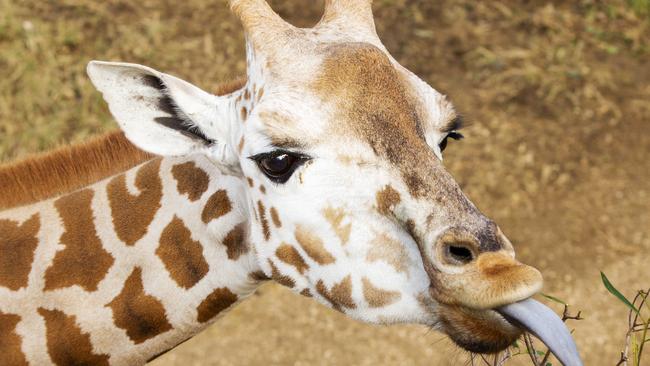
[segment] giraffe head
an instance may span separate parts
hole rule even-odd
[[[314,298],[359,320],[380,323],[423,323],[441,330],[461,346],[471,351],[492,352],[506,347],[522,332],[493,309],[527,299],[539,291],[543,282],[539,271],[516,261],[512,245],[497,226],[471,203],[442,164],[442,152],[449,138],[459,137],[460,120],[449,100],[399,64],[388,52],[376,34],[369,0],[328,0],[323,18],[314,28],[300,29],[286,23],[262,0],[231,0],[231,5],[244,24],[247,41],[248,82],[242,89],[226,96],[213,96],[184,81],[140,65],[92,62],[87,70],[129,139],[140,148],[161,155],[206,154],[218,168],[243,178],[250,217],[250,236],[261,268],[269,276],[300,293]]]

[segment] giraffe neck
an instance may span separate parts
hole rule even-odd
[[[202,330],[221,312],[253,292],[263,277],[248,237],[248,208],[242,179],[220,171],[205,157],[193,156],[188,158],[156,158],[123,173],[64,196],[31,205],[0,212],[0,364],[64,365],[71,364],[104,364],[127,365],[142,364],[153,357],[170,349]]]

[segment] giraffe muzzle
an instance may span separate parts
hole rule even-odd
[[[427,254],[428,260],[425,260],[425,267],[432,281],[432,295],[441,302],[451,305],[457,305],[477,310],[491,309],[526,299],[532,296],[540,290],[543,282],[541,273],[536,269],[515,260],[513,247],[492,221],[485,221],[478,231],[456,227],[447,230],[437,238]]]
[[[432,280],[431,293],[439,302],[450,305],[456,305],[478,310],[488,310],[527,299],[534,295],[541,290],[543,282],[541,274],[537,269],[519,262],[507,253],[500,251],[483,253],[464,263],[460,260],[468,260],[465,252],[460,256],[443,252],[442,256],[460,257],[448,259],[461,264],[439,266],[425,265],[430,278]]]
[[[460,345],[470,350],[493,351],[505,348],[516,338],[521,331],[527,331],[541,340],[565,366],[581,366],[582,362],[573,338],[561,319],[551,309],[531,298],[542,288],[542,277],[539,271],[516,260],[511,245],[497,229],[496,242],[502,243],[497,245],[486,245],[464,230],[450,230],[438,238],[431,253],[433,262],[425,266],[432,281],[431,293],[442,305],[448,333]],[[481,323],[478,328],[486,328],[481,337],[475,338],[469,336],[467,330],[477,326],[477,322]],[[468,327],[467,323],[475,324]]]

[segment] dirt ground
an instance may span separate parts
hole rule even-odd
[[[531,1],[477,2],[469,0],[375,0],[376,28],[390,51],[402,63],[449,97],[472,124],[462,142],[452,142],[446,152],[445,163],[477,206],[496,220],[515,245],[519,259],[540,269],[545,277],[545,292],[567,301],[587,319],[570,324],[587,365],[615,365],[623,345],[627,311],[601,286],[599,270],[627,295],[650,284],[650,15],[635,10],[625,1]],[[238,22],[227,10],[226,1],[66,0],[54,2],[0,0],[0,162],[114,128],[106,107],[85,76],[84,67],[89,59],[118,60],[142,63],[182,77],[207,89],[244,72],[243,36]],[[376,327],[359,323],[270,283],[201,334],[155,361],[153,365],[394,365],[468,365],[468,354],[452,346],[444,336],[419,326]],[[297,26],[310,26],[318,20],[323,1],[273,0],[273,7]],[[524,358],[512,364],[527,364]]]

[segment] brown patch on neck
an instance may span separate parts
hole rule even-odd
[[[162,182],[159,173],[161,159],[156,159],[138,168],[135,180],[135,185],[139,191],[138,195],[134,196],[128,190],[126,183],[126,175],[122,174],[112,179],[107,186],[107,191],[114,227],[117,235],[125,244],[132,246],[147,233],[148,228],[161,205],[162,191]]]
[[[266,281],[271,279],[262,271],[260,270],[252,272],[247,276],[253,281],[256,282]]]
[[[217,190],[208,200],[202,212],[202,220],[205,224],[209,224],[213,220],[217,219],[222,216],[230,212],[232,208],[232,205],[225,190]]]
[[[31,156],[21,161],[0,166],[0,210],[25,205],[71,192],[116,174],[127,170],[145,161],[153,158],[154,156],[140,150],[128,141],[122,131],[114,131],[78,144]]]
[[[370,307],[376,308],[377,307],[381,307],[389,305],[397,301],[401,296],[400,292],[394,291],[388,291],[380,289],[374,286],[370,281],[370,280],[364,277],[362,279],[363,291],[364,297],[368,303]]]
[[[295,287],[295,281],[290,277],[281,273],[278,269],[276,265],[269,259],[268,262],[271,268],[271,278],[280,284],[285,286],[291,288]]]
[[[294,247],[284,243],[276,249],[276,255],[279,259],[288,264],[293,266],[297,269],[299,273],[303,274],[309,267],[304,260],[298,251]]]
[[[226,246],[226,250],[228,258],[232,260],[236,260],[242,255],[247,253],[250,249],[247,243],[246,238],[246,224],[242,222],[234,227],[225,237],[223,240],[223,245]]]
[[[201,168],[197,167],[195,163],[191,161],[173,166],[171,170],[173,176],[177,182],[177,189],[180,194],[185,194],[188,196],[189,200],[193,202],[201,198],[203,194],[207,191],[210,180],[208,174]]]
[[[202,323],[206,322],[214,318],[215,316],[228,308],[238,300],[238,296],[228,289],[229,288],[217,288],[201,302],[197,309],[198,314],[197,316],[197,320]]]
[[[75,316],[69,316],[62,312],[57,310],[50,310],[42,308],[38,308],[38,312],[45,320],[47,344],[48,352],[53,363],[57,365],[109,365],[109,355],[103,354],[94,354],[93,349],[89,334],[83,332],[76,323]]]
[[[38,244],[38,233],[40,229],[40,217],[37,212],[29,219],[24,222],[20,225],[16,222],[9,220],[0,220],[0,285],[15,291],[28,285],[28,277],[31,270],[35,250]]]
[[[91,205],[94,192],[88,188],[57,199],[54,204],[63,222],[65,231],[60,238],[60,243],[65,245],[65,249],[56,253],[52,265],[45,271],[45,290],[52,290],[77,285],[88,291],[96,291],[99,284],[103,279],[114,262],[114,258],[104,249],[96,231],[93,220],[94,216]]]
[[[145,293],[142,280],[142,270],[136,267],[126,281],[121,293],[105,306],[112,308],[115,325],[125,330],[130,339],[137,345],[156,336],[172,329],[172,327],[167,318],[164,307],[160,301],[154,297]]]
[[[335,258],[326,249],[322,240],[310,232],[302,225],[297,225],[295,236],[297,241],[309,256],[316,262],[322,265],[330,264],[335,262]]]
[[[199,242],[192,240],[190,231],[181,219],[175,215],[171,222],[166,226],[161,235],[160,240],[160,244],[155,253],[162,261],[173,280],[181,287],[188,289],[195,285],[209,272],[209,266],[203,255],[203,248]]]
[[[28,363],[24,354],[21,349],[21,338],[15,331],[17,325],[21,320],[20,316],[12,314],[7,314],[0,312],[0,365],[28,366]]]
[[[329,301],[336,310],[341,311],[341,306],[352,309],[357,308],[352,298],[352,287],[351,276],[347,275],[340,283],[333,285],[331,291],[328,290],[322,280],[318,280],[316,287],[319,294]]]

